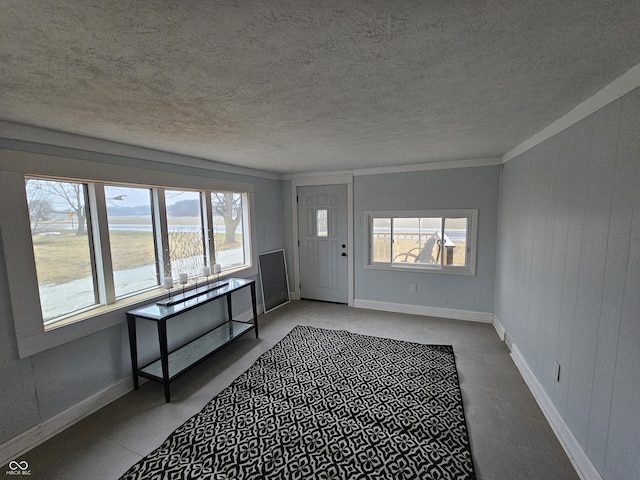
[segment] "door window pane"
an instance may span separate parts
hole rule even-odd
[[[316,227],[317,237],[328,237],[328,209],[318,209],[316,212]]]
[[[45,323],[49,321],[75,312],[96,304],[96,292],[92,261],[92,247],[87,225],[87,188],[83,183],[26,178],[26,189],[34,254],[42,312]]]
[[[223,192],[212,192],[211,195],[214,237],[214,242],[216,262],[220,264],[223,270],[247,264],[246,251],[246,246],[248,232],[245,232],[244,209],[245,209],[243,193]]]
[[[147,188],[139,188],[124,186],[105,186],[105,199],[107,207],[107,217],[113,269],[114,284],[116,297],[122,297],[158,285],[158,278],[151,205],[151,190]]]
[[[174,279],[178,279],[180,273],[185,273],[190,277],[199,276],[205,263],[205,249],[202,224],[201,211],[200,193],[193,191],[165,190],[169,252],[171,263],[171,271]]]

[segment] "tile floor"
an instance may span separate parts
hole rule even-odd
[[[30,478],[52,480],[91,479],[116,479],[138,460],[155,448],[177,427],[197,412],[215,395],[252,364],[258,356],[270,348],[297,324],[333,329],[344,329],[359,333],[416,342],[453,345],[459,374],[477,478],[481,480],[571,480],[579,478],[511,359],[507,347],[499,339],[492,325],[486,324],[373,311],[317,302],[300,301],[291,303],[260,317],[260,340],[250,334],[243,337],[172,383],[172,403],[165,403],[161,384],[147,382],[137,391],[132,391],[19,458],[28,461],[32,474]]]

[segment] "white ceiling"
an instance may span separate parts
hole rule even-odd
[[[46,1],[2,0],[0,7],[0,119],[278,173],[356,169],[503,155],[640,62],[639,0],[508,1],[454,0],[319,0],[264,1],[70,0]]]

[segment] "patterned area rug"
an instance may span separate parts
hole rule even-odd
[[[298,325],[283,339],[194,416],[180,427],[158,448],[131,468],[122,479],[322,479],[475,479],[453,350],[451,346],[426,345]]]

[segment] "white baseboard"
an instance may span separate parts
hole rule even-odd
[[[494,314],[492,313],[432,307],[416,305],[385,302],[361,299],[355,299],[353,306],[357,308],[361,308],[398,313],[402,313],[462,320],[489,323],[494,322]]]
[[[121,380],[51,418],[35,426],[0,445],[0,465],[4,465],[15,459],[86,417],[132,390],[134,385],[130,376],[129,376]]]
[[[0,465],[4,465],[43,443],[57,434],[124,395],[133,389],[133,382],[131,376],[126,377],[51,418],[33,427],[0,445]],[[241,321],[252,321],[253,317],[252,309],[233,317]],[[258,312],[263,308],[262,304],[257,304]],[[146,379],[140,379],[140,383],[146,383]]]
[[[553,430],[575,468],[578,474],[582,480],[602,480],[602,477],[585,452],[553,404],[551,400],[531,369],[515,343],[513,343],[511,355],[516,365]]]
[[[494,315],[493,320],[493,325],[499,337],[502,341],[505,341],[505,337],[506,331],[496,315]]]

